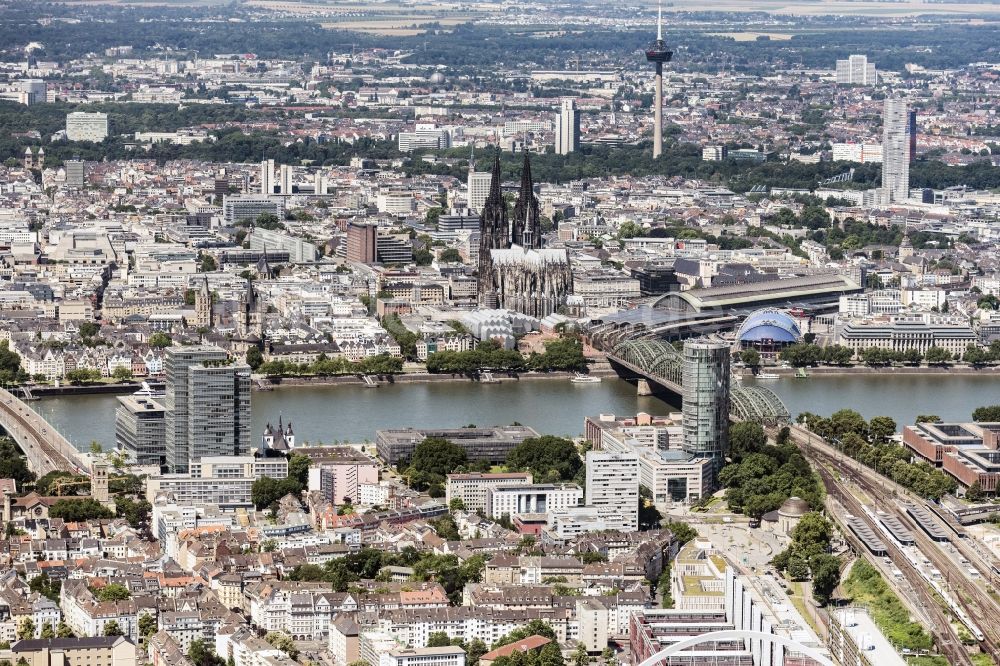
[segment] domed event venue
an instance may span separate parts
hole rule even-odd
[[[797,323],[790,315],[783,311],[770,308],[765,308],[754,312],[749,315],[739,328],[736,334],[737,343],[741,349],[755,349],[763,355],[770,355],[777,354],[783,347],[796,343],[801,339],[802,335]]]

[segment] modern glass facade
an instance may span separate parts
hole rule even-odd
[[[697,456],[711,458],[716,461],[716,469],[720,467],[728,442],[730,404],[730,347],[724,343],[695,340],[689,340],[684,343],[683,388],[683,442],[684,450]]]

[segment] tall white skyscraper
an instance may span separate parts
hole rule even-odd
[[[471,169],[468,174],[467,186],[468,194],[467,199],[468,207],[477,214],[481,212],[490,191],[491,172],[478,172]]]
[[[261,195],[269,195],[274,193],[274,175],[275,163],[273,159],[261,161],[261,171],[260,175],[261,191]]]
[[[869,63],[866,55],[851,55],[847,60],[836,60],[836,83],[843,85],[849,84],[862,85],[875,85],[877,81],[876,71],[874,63]]]
[[[579,116],[573,100],[564,100],[555,119],[555,153],[563,155],[576,151],[579,147],[580,133]]]
[[[909,197],[910,122],[906,100],[895,98],[886,98],[884,105],[882,188],[882,198],[885,203],[904,201]]]
[[[586,505],[600,508],[617,517],[621,520],[619,529],[626,532],[638,530],[639,472],[639,460],[637,455],[630,453],[598,451],[588,451],[586,455]]]
[[[293,173],[292,168],[290,165],[281,164],[279,170],[279,192],[282,194],[292,194],[292,177]]]

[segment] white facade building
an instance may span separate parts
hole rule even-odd
[[[382,653],[379,658],[379,666],[465,666],[465,651],[460,647],[454,646],[414,648],[399,649]]]
[[[595,507],[603,513],[614,516],[620,521],[618,529],[629,532],[638,530],[639,472],[639,457],[632,453],[621,453],[597,451],[592,450],[586,453],[586,502],[588,507]]]
[[[583,497],[583,490],[574,484],[536,484],[536,485],[501,487],[488,489],[486,513],[489,517],[498,519],[505,515],[509,517],[525,514],[543,514],[579,506]]]
[[[563,100],[560,109],[555,117],[555,154],[565,155],[575,151],[579,148],[580,134],[580,124],[579,117],[574,100]]]
[[[836,60],[836,83],[839,85],[875,85],[877,81],[876,69],[874,63],[869,63],[866,55],[851,55],[847,60]]]
[[[66,131],[67,139],[71,141],[83,141],[102,142],[108,135],[108,115],[104,113],[72,112],[67,114],[66,121]]]

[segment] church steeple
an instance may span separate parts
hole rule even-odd
[[[514,208],[511,226],[511,242],[522,246],[528,249],[535,249],[541,246],[541,233],[539,209],[539,202],[534,192],[529,155],[525,149],[518,199]]]
[[[498,300],[494,280],[491,250],[506,248],[510,245],[509,228],[506,204],[503,198],[501,186],[501,168],[499,150],[494,157],[489,194],[486,198],[480,218],[479,274],[478,275],[478,302],[481,307],[495,308]]]

